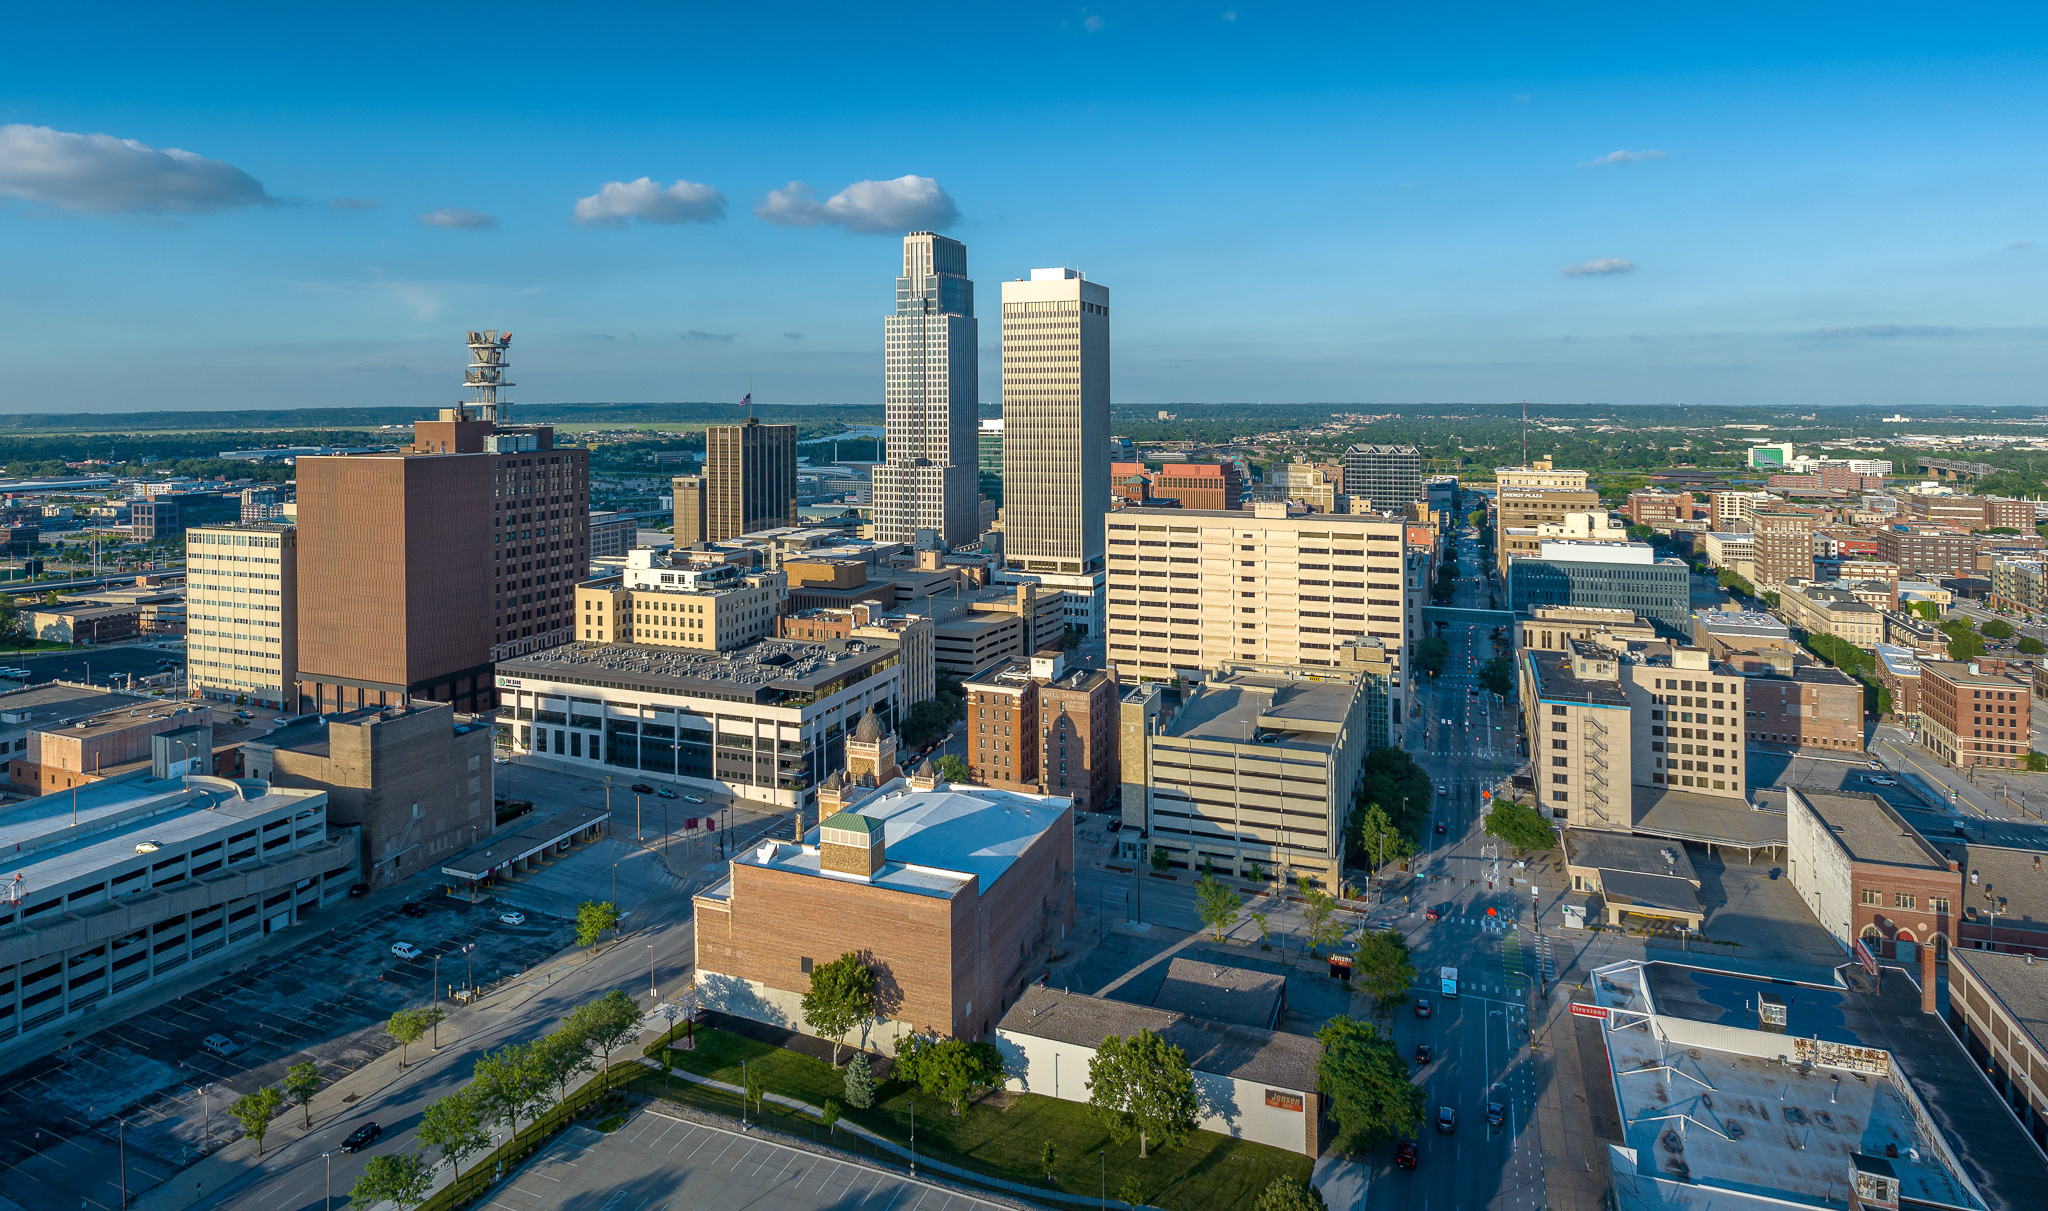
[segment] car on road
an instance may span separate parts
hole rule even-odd
[[[516,911],[509,911],[499,915],[501,923],[512,926],[524,925],[526,919],[524,914]]]
[[[347,1153],[359,1152],[377,1141],[381,1136],[381,1128],[376,1122],[368,1122],[359,1127],[346,1138],[340,1146],[341,1151]]]
[[[1438,784],[1436,788],[1436,794],[1440,796],[1447,795],[1448,789],[1446,784]],[[1447,719],[1445,722],[1448,723]]]
[[[502,756],[496,756],[493,758],[494,764],[501,765],[509,764],[509,758]]]
[[[1415,1006],[1415,1015],[1419,1018],[1428,1018],[1432,1016],[1432,1005],[1429,998],[1425,997],[1416,999]]]
[[[208,1036],[203,1040],[201,1045],[203,1049],[215,1055],[225,1058],[238,1053],[241,1049],[239,1045],[235,1043],[226,1035],[216,1033]]]
[[[660,788],[655,792],[657,796],[666,799],[673,799],[677,798],[677,794],[673,790],[666,788]]]
[[[1872,759],[1866,762],[1869,768],[1882,770],[1886,768],[1883,762],[1877,759]]]
[[[420,957],[422,953],[420,949],[409,943],[400,941],[393,944],[390,949],[392,954],[402,960],[414,960]]]
[[[1433,922],[1439,920],[1439,910],[1433,906],[1426,909],[1425,916],[1426,920]]]
[[[422,918],[428,915],[428,911],[424,904],[417,901],[408,901],[401,908],[402,914],[410,918]]]
[[[1398,1147],[1395,1160],[1397,1167],[1411,1170],[1417,1167],[1419,1156],[1419,1150],[1416,1144],[1411,1140],[1404,1140]]]
[[[685,801],[693,803],[702,803],[706,801],[700,796],[689,794],[684,794],[682,797]]]
[[[1454,1132],[1456,1127],[1456,1116],[1455,1111],[1452,1107],[1445,1105],[1439,1107],[1436,1118],[1437,1131],[1447,1134]]]
[[[1416,1046],[1414,1057],[1415,1063],[1419,1065],[1427,1065],[1433,1059],[1433,1047],[1429,1044],[1423,1043]]]
[[[1435,832],[1438,834],[1447,834],[1447,823],[1442,821],[1438,821],[1435,826]]]
[[[1486,1118],[1489,1125],[1496,1127],[1503,1125],[1505,1117],[1505,1106],[1499,1102],[1488,1102],[1486,1108]]]
[[[636,783],[629,786],[632,793],[645,795],[655,793],[653,786],[642,783]]]

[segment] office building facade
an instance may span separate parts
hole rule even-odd
[[[1068,671],[1058,650],[988,668],[963,683],[967,704],[967,759],[973,782],[980,786],[1070,797],[1077,811],[1106,809],[1116,784],[1118,684],[1114,671],[1081,669]]]
[[[879,541],[908,542],[923,528],[935,531],[946,548],[970,544],[979,538],[979,452],[976,423],[978,400],[978,329],[963,243],[927,231],[904,237],[902,275],[897,280],[896,311],[885,320],[885,459],[872,469],[874,534]]]
[[[253,522],[196,528],[187,532],[186,560],[187,686],[202,698],[227,701],[245,700],[248,704],[290,713],[297,706],[297,530],[290,524]]]
[[[1927,659],[1919,661],[1921,722],[1920,743],[1942,761],[1957,768],[1981,766],[2006,769],[2023,768],[2031,745],[2031,684],[2005,672],[2000,661],[1965,662]]]
[[[1345,495],[1366,500],[1375,511],[1399,512],[1411,504],[1424,500],[1419,450],[1411,445],[1360,444],[1349,447],[1343,458],[1343,485]]]
[[[1761,505],[1750,508],[1749,519],[1753,534],[1753,558],[1757,584],[1761,587],[1774,587],[1794,580],[1811,581],[1814,576],[1814,533],[1822,521],[1811,512],[1783,506]]]
[[[978,482],[980,495],[1000,509],[1003,504],[1003,422],[1001,418],[981,419],[977,433],[978,447]]]
[[[1669,636],[1686,636],[1691,626],[1689,571],[1681,560],[1657,557],[1647,543],[1544,541],[1537,554],[1520,556],[1507,565],[1509,609],[1522,616],[1544,606],[1572,606],[1630,610]]]
[[[795,424],[764,424],[751,418],[737,424],[708,426],[706,432],[706,457],[703,469],[703,541],[724,541],[753,531],[798,525],[796,471],[798,428]],[[678,492],[678,521],[682,516],[681,496]],[[677,541],[683,543],[679,525]]]

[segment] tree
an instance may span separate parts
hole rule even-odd
[[[489,1135],[486,1129],[486,1107],[472,1088],[463,1087],[428,1104],[422,1112],[417,1138],[422,1145],[439,1149],[443,1160],[451,1166],[451,1177],[460,1171],[462,1160],[488,1147]]]
[[[566,1101],[569,1085],[581,1074],[592,1068],[587,1039],[573,1026],[566,1026],[535,1041],[532,1045],[532,1061],[541,1080],[555,1089],[557,1106]]]
[[[305,1115],[305,1128],[310,1131],[310,1101],[323,1083],[317,1065],[310,1060],[289,1066],[282,1082],[285,1091],[295,1103],[301,1107]]]
[[[252,1094],[240,1096],[228,1109],[228,1114],[239,1123],[247,1135],[256,1141],[260,1159],[268,1128],[278,1111],[285,1103],[285,1096],[275,1087],[265,1086]]]
[[[2025,759],[2025,769],[2030,772],[2048,772],[2048,755],[2036,750],[2030,750]]]
[[[859,1109],[866,1109],[873,1106],[875,1089],[871,1067],[864,1052],[857,1052],[847,1066],[844,1081],[844,1092],[848,1104]]]
[[[1311,953],[1320,948],[1333,945],[1342,938],[1345,927],[1335,916],[1337,905],[1335,898],[1313,886],[1304,875],[1298,878],[1298,888],[1304,900],[1302,912],[1308,947]]]
[[[1325,1049],[1317,1064],[1318,1089],[1328,1100],[1330,1117],[1338,1124],[1340,1145],[1355,1152],[1391,1138],[1413,1138],[1422,1123],[1424,1091],[1409,1081],[1408,1066],[1395,1050],[1391,1038],[1383,1038],[1372,1024],[1341,1015],[1331,1018],[1316,1036]]]
[[[829,1131],[836,1136],[836,1122],[840,1119],[842,1111],[839,1104],[835,1099],[825,1098],[820,1110],[820,1124],[827,1126]]]
[[[1540,810],[1507,799],[1495,798],[1484,820],[1484,833],[1505,842],[1521,854],[1545,851],[1555,846],[1557,837],[1553,824]]]
[[[1164,873],[1168,870],[1170,862],[1167,852],[1161,847],[1154,845],[1151,850],[1150,863],[1155,872]]]
[[[385,1032],[401,1044],[401,1072],[406,1066],[409,1046],[419,1041],[440,1017],[438,1010],[403,1009],[393,1013],[385,1025]]]
[[[1974,632],[1973,624],[1967,616],[1958,616],[1938,622],[1937,626],[1938,630],[1952,638]]]
[[[608,901],[587,901],[580,904],[577,911],[577,945],[595,946],[606,931],[615,931],[620,918],[615,905]]]
[[[1148,1029],[1131,1036],[1107,1036],[1089,1062],[1090,1107],[1120,1143],[1135,1131],[1139,1138],[1141,1159],[1148,1155],[1149,1142],[1155,1138],[1169,1146],[1178,1146],[1195,1128],[1198,1119],[1194,1080],[1185,1052]]]
[[[1399,931],[1391,928],[1383,931],[1367,931],[1360,936],[1354,952],[1354,981],[1371,996],[1382,1014],[1388,1013],[1405,998],[1417,978],[1417,972],[1407,940]]]
[[[1006,1075],[1000,1054],[991,1044],[968,1042],[957,1038],[935,1039],[910,1033],[897,1039],[897,1078],[917,1085],[922,1092],[949,1103],[956,1118],[963,1113],[964,1102],[980,1090],[1000,1084]]]
[[[1984,654],[1985,648],[1983,640],[1977,633],[1965,632],[1949,640],[1947,647],[1949,659],[1957,661],[1973,660]]]
[[[1293,1178],[1283,1177],[1276,1179],[1261,1192],[1254,1206],[1254,1211],[1328,1211],[1326,1202],[1313,1185]]]
[[[1751,583],[1732,569],[1722,568],[1718,570],[1717,582],[1720,587],[1733,593],[1747,597],[1753,597],[1757,594]]]
[[[2001,619],[1992,619],[1984,622],[1979,629],[1982,635],[1987,638],[1999,641],[2010,640],[2014,634],[2014,629],[2011,624]]]
[[[961,757],[951,754],[943,754],[934,761],[935,770],[940,780],[951,783],[971,784],[972,774],[968,765]]]
[[[480,1108],[490,1122],[504,1122],[516,1136],[518,1120],[530,1110],[537,1110],[544,1102],[547,1086],[532,1053],[532,1044],[511,1043],[478,1058],[473,1069],[472,1086]]]
[[[1244,899],[1240,893],[1211,876],[1205,875],[1196,885],[1197,912],[1204,926],[1212,932],[1217,943],[1223,941],[1229,929],[1235,925],[1240,916]]]
[[[1416,646],[1415,666],[1433,678],[1441,675],[1449,656],[1449,646],[1447,640],[1437,637],[1422,639]]]
[[[565,1022],[579,1037],[583,1045],[598,1052],[602,1064],[608,1065],[610,1054],[640,1033],[641,1015],[639,1008],[625,992],[615,989],[573,1011]]]
[[[1483,507],[1472,511],[1467,518],[1468,523],[1476,530],[1483,529],[1486,521],[1486,511]]]
[[[1928,601],[1914,601],[1905,604],[1908,612],[1927,621],[1937,621],[1939,617],[1939,608],[1935,603]]]
[[[744,1078],[743,1099],[752,1103],[757,1116],[761,1113],[762,1103],[765,1097],[765,1088],[760,1077],[747,1070]]]
[[[350,1202],[352,1206],[367,1207],[379,1201],[389,1201],[401,1207],[417,1205],[425,1199],[431,1186],[432,1170],[424,1158],[416,1153],[389,1153],[371,1157],[351,1189]]]
[[[1388,862],[1397,862],[1412,856],[1417,851],[1414,842],[1400,832],[1381,806],[1377,802],[1369,804],[1354,816],[1353,826],[1355,849],[1377,872]]]
[[[804,1019],[814,1032],[833,1041],[832,1064],[837,1068],[844,1035],[872,1020],[878,1011],[878,981],[874,970],[857,952],[846,952],[832,962],[812,968],[810,989],[802,997],[801,1008]]]
[[[1143,1207],[1144,1203],[1144,1194],[1142,1185],[1139,1179],[1134,1175],[1126,1178],[1119,1190],[1119,1199],[1133,1208]]]
[[[1043,1142],[1039,1159],[1039,1166],[1045,1180],[1052,1182],[1059,1162],[1059,1151],[1056,1143],[1049,1139]]]
[[[2022,636],[2017,640],[2016,647],[2021,654],[2028,655],[2041,655],[2048,652],[2048,645],[2044,645],[2042,641],[2031,636]]]

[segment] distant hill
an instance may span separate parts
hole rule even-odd
[[[437,407],[370,407],[106,413],[40,413],[0,414],[0,433],[128,433],[177,430],[335,429],[401,425],[438,415]],[[509,415],[515,422],[573,424],[729,423],[744,416],[731,402],[673,402],[669,403],[578,403],[514,405]],[[810,425],[875,422],[884,416],[881,404],[757,405],[752,414],[760,420]]]

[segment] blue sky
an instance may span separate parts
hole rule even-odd
[[[0,411],[449,403],[458,397],[464,327],[513,329],[519,400],[720,400],[879,401],[882,327],[899,261],[896,220],[935,217],[967,245],[983,316],[983,398],[999,398],[998,283],[1042,265],[1073,264],[1112,289],[1115,397],[1120,401],[1236,400],[2030,404],[2039,401],[2048,335],[2048,170],[2041,7],[1591,6],[1262,5],[1189,6],[603,6],[436,6],[129,6],[14,11],[0,57]]]

